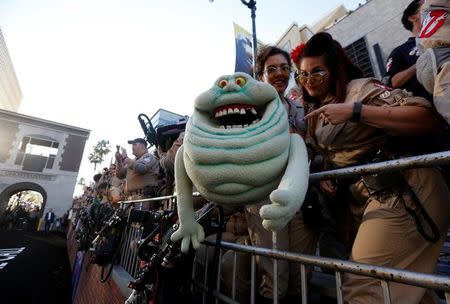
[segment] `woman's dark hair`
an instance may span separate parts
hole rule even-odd
[[[353,64],[346,54],[342,46],[327,33],[323,32],[315,34],[306,44],[301,58],[323,56],[325,64],[330,73],[329,77],[330,89],[329,87],[330,92],[335,97],[337,101],[342,102],[346,96],[346,89],[347,85],[351,80],[363,77],[363,73],[360,68]],[[304,87],[302,87],[304,100],[309,103],[317,103],[318,100],[310,96]]]
[[[277,47],[269,45],[267,45],[259,49],[256,59],[256,64],[255,64],[257,80],[258,78],[260,81],[264,72],[264,66],[266,61],[268,57],[280,54],[284,56],[288,62],[289,66],[292,66],[289,54],[285,51]]]
[[[421,2],[417,0],[414,0],[409,4],[403,13],[401,20],[401,21],[403,25],[408,31],[412,31],[413,30],[413,26],[412,22],[408,20],[409,17],[415,15],[418,11],[421,5]]]
[[[93,180],[96,182],[98,182],[102,176],[102,174],[101,173],[97,173],[99,174],[95,174],[93,177]]]

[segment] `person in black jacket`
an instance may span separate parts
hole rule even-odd
[[[405,89],[410,92],[415,96],[423,97],[432,101],[432,97],[418,81],[416,77],[416,62],[420,54],[416,41],[421,29],[420,8],[422,1],[414,0],[408,6],[403,13],[402,18],[402,23],[405,28],[412,33],[412,36],[404,43],[394,49],[388,57],[386,68],[387,84],[393,88],[400,88]]]
[[[55,218],[55,212],[54,214],[53,209],[49,209],[49,210],[45,215],[45,219],[44,217],[45,224],[44,228],[45,232],[48,232],[52,227],[53,222],[54,224]]]

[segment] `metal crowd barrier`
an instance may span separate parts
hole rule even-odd
[[[120,259],[118,265],[128,272],[134,278],[138,272],[140,266],[140,262],[137,256],[137,242],[141,239],[143,232],[144,228],[143,226],[128,222],[125,228],[124,234],[122,238],[121,250]],[[170,195],[168,196],[164,196],[152,198],[135,200],[123,201],[118,202],[121,208],[125,209],[125,205],[134,204],[132,205],[139,204],[138,209],[142,208],[142,203],[149,202],[158,202],[168,200],[173,200],[177,197],[174,195]]]
[[[307,292],[306,265],[309,265],[334,270],[335,274],[337,303],[343,303],[342,280],[342,274],[346,272],[379,279],[383,293],[384,303],[392,303],[388,282],[396,282],[431,289],[444,291],[448,303],[450,303],[450,278],[439,275],[419,273],[410,271],[364,264],[322,257],[299,254],[271,249],[261,248],[225,242],[221,242],[221,251],[219,257],[219,262],[222,258],[222,251],[226,249],[234,251],[233,277],[231,297],[220,292],[221,267],[219,263],[216,289],[212,292],[217,304],[219,300],[226,303],[239,303],[235,300],[236,286],[236,258],[237,252],[251,253],[251,290],[250,303],[255,303],[256,261],[255,256],[265,256],[273,259],[276,268],[277,260],[283,260],[300,263],[301,271],[302,296],[301,303],[307,304]],[[450,164],[450,151],[435,153],[376,163],[314,173],[310,175],[310,182],[316,182],[320,180],[332,178],[345,178],[411,168],[426,167],[433,167],[439,165]],[[125,241],[120,261],[120,265],[134,277],[139,267],[139,262],[136,256],[136,243],[141,235],[140,228],[134,228],[129,224],[126,231]],[[205,304],[208,282],[208,250],[206,250],[203,282],[197,281],[195,262],[192,275],[193,285],[201,290],[203,302]],[[164,200],[175,200],[176,195],[120,202],[121,205]],[[210,241],[204,241],[205,246],[214,246],[216,242]],[[277,277],[275,275],[273,285],[277,286]],[[274,303],[278,303],[278,299],[274,296]]]
[[[271,258],[275,260],[284,260],[299,263],[301,272],[301,288],[302,292],[301,304],[308,304],[307,295],[306,265],[319,267],[334,270],[336,283],[336,293],[337,303],[343,303],[342,280],[342,274],[346,272],[364,276],[372,277],[380,280],[383,293],[384,303],[388,304],[392,303],[388,282],[396,282],[431,289],[444,291],[447,297],[450,296],[450,277],[431,274],[427,274],[397,269],[352,262],[329,258],[294,253],[270,249],[249,246],[226,242],[221,242],[221,250],[226,249],[234,251],[233,276],[231,297],[220,292],[221,267],[219,266],[216,289],[213,293],[216,298],[226,303],[236,304],[235,298],[236,288],[236,258],[237,252],[243,252],[251,254],[251,290],[250,303],[255,303],[255,271],[256,267],[255,256],[263,256]],[[203,291],[203,301],[206,297],[206,290],[208,279],[208,251],[206,251],[205,260],[205,273],[203,278],[203,282],[195,281],[196,271],[193,271],[193,283]],[[207,240],[203,243],[208,246],[214,246],[216,242]],[[277,281],[277,276],[275,276],[273,281]],[[275,304],[278,299],[274,299]]]

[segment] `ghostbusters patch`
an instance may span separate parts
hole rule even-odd
[[[387,91],[387,90],[383,92],[379,95],[379,99],[380,98],[384,99],[389,97],[391,95],[390,91]]]
[[[150,155],[145,155],[142,157],[142,161],[146,163],[147,163],[151,162],[152,158]]]
[[[448,14],[445,10],[432,10],[427,12],[423,19],[421,30],[419,36],[421,38],[430,38],[444,23],[446,19]]]
[[[416,45],[414,48],[413,47],[409,53],[410,56],[420,56],[420,51],[418,47]]]

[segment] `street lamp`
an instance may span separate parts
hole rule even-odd
[[[251,10],[252,26],[252,37],[253,63],[253,76],[256,77],[255,70],[255,64],[257,53],[257,47],[256,26],[255,22],[256,12],[256,0],[252,0],[244,1],[246,0],[241,0],[241,2]],[[215,0],[210,0],[208,1],[212,3]]]

